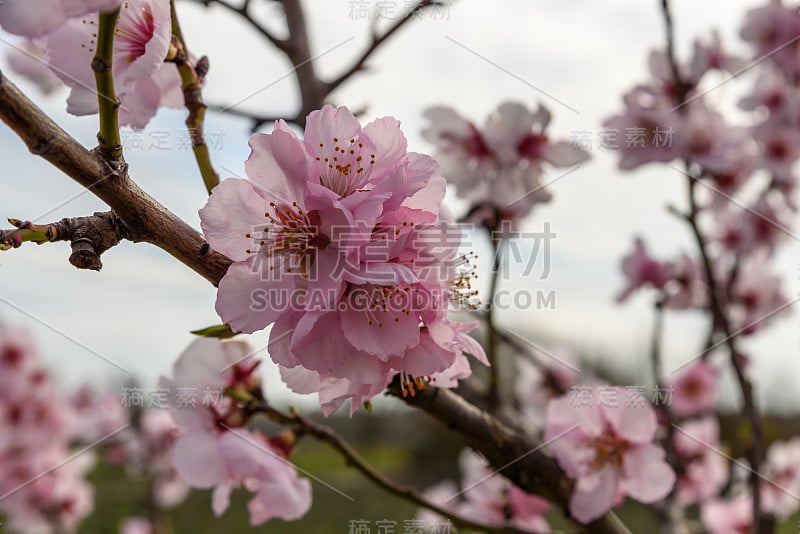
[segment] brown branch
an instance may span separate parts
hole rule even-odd
[[[228,269],[230,260],[218,253],[212,251],[199,232],[172,213],[142,190],[128,177],[127,164],[122,160],[107,161],[97,150],[89,151],[57,125],[31,101],[0,71],[0,119],[12,128],[25,143],[32,153],[42,157],[80,184],[87,188],[112,208],[122,228],[121,233],[130,241],[151,243],[164,250],[216,285]]]
[[[521,530],[510,525],[491,525],[472,520],[457,514],[428,500],[415,488],[397,483],[379,471],[371,465],[358,453],[356,449],[329,427],[317,424],[302,416],[293,410],[289,415],[263,402],[256,402],[247,407],[250,413],[262,413],[277,423],[291,427],[299,436],[308,435],[329,446],[338,452],[344,459],[348,465],[354,468],[377,486],[398,497],[415,505],[429,510],[451,521],[454,526],[468,529],[501,534],[523,534],[531,532],[527,530]]]
[[[103,252],[116,245],[125,237],[125,230],[120,221],[113,212],[98,212],[91,216],[72,218],[65,218],[59,221],[44,225],[36,225],[28,221],[9,218],[9,222],[17,228],[13,230],[0,230],[0,249],[20,246],[25,241],[41,244],[47,242],[67,241],[71,243],[72,252],[69,258],[70,263],[80,269],[87,269],[99,271],[102,267],[101,256]]]
[[[433,0],[421,0],[400,19],[383,33],[379,35],[374,31],[372,35],[371,41],[367,47],[351,66],[338,76],[326,84],[328,93],[332,92],[348,80],[355,74],[363,70],[367,61],[382,44],[416,16],[416,14],[428,7],[435,6],[444,5],[441,1]]]

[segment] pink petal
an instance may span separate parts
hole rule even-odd
[[[544,153],[544,159],[556,167],[567,167],[581,163],[590,159],[589,153],[583,149],[574,145],[567,141],[559,141],[552,143],[548,143],[545,148]]]
[[[376,162],[370,170],[370,181],[377,181],[389,175],[395,168],[407,152],[407,141],[400,129],[400,122],[392,117],[384,117],[375,120],[366,125],[362,131],[362,137],[368,139],[374,147],[376,156]]]
[[[248,180],[230,178],[223,181],[214,188],[208,202],[199,212],[204,235],[213,249],[225,255],[234,261],[243,261],[252,256],[260,247],[255,237],[262,236],[267,223],[265,212],[268,207],[268,201],[262,196],[262,192]]]
[[[274,518],[278,518],[288,521],[296,520],[305,515],[311,507],[311,486],[308,480],[294,476],[285,478],[278,483],[265,484],[248,503],[248,510],[250,514],[250,523],[253,527]]]
[[[233,263],[220,283],[216,303],[216,311],[225,323],[230,325],[233,330],[238,332],[251,333],[261,330],[273,322],[289,308],[291,295],[295,290],[294,277],[285,273],[277,274],[275,278],[263,279],[261,273],[253,270],[252,261]]]
[[[303,207],[304,187],[311,174],[308,159],[302,144],[294,134],[281,130],[276,130],[269,134],[257,133],[250,137],[251,154],[245,163],[246,172],[248,177],[267,191],[277,200],[290,204],[295,201]]]
[[[148,78],[144,78],[135,83],[129,92],[120,97],[121,105],[119,109],[119,120],[120,124],[130,126],[136,130],[141,130],[145,128],[149,122],[156,114],[159,108],[161,95],[160,89],[154,80]]]
[[[230,504],[230,495],[233,488],[231,483],[227,481],[217,484],[212,493],[212,511],[216,517],[221,517],[228,508]]]
[[[653,503],[662,499],[669,493],[674,485],[676,477],[674,471],[664,460],[664,450],[657,446],[652,444],[645,444],[633,448],[624,455],[624,469],[625,475],[622,482],[625,492],[633,498],[644,503]]]
[[[173,447],[172,458],[172,465],[178,473],[190,486],[198,488],[209,488],[215,485],[223,478],[225,471],[224,465],[220,456],[216,438],[212,433],[189,433],[178,438]]]
[[[4,30],[14,34],[32,37],[43,36],[55,30],[69,18],[64,9],[63,2],[58,0],[19,0],[0,2],[0,25]]]
[[[626,405],[620,404],[616,406],[601,405],[600,409],[607,420],[617,432],[619,436],[635,443],[647,443],[651,441],[657,429],[657,419],[654,410],[648,405],[643,406],[639,405]]]
[[[572,496],[570,500],[569,507],[572,516],[581,523],[588,523],[602,516],[612,508],[616,495],[618,480],[617,473],[608,467],[591,477],[586,477],[578,479]]]
[[[85,31],[85,26],[80,19],[73,19],[64,24],[56,31],[48,36],[46,43],[48,61],[56,74],[72,91],[68,100],[67,112],[76,115],[84,115],[97,113],[97,95],[95,89],[95,80],[91,65],[93,51],[88,42],[90,38]],[[86,19],[92,21],[97,21],[96,17]]]
[[[326,156],[330,158],[337,155],[334,151],[334,147],[337,143],[334,138],[338,139],[338,143],[349,143],[350,139],[357,137],[361,130],[360,123],[346,107],[335,108],[329,105],[325,105],[320,109],[312,112],[307,116],[304,139],[305,146],[309,154],[313,156]]]
[[[379,309],[371,310],[362,310],[350,307],[341,313],[341,327],[345,337],[357,350],[361,350],[385,360],[392,355],[402,355],[408,348],[418,345],[420,340],[419,321],[413,310],[408,314],[402,313],[402,310],[392,310],[390,305],[390,310],[385,312]],[[364,300],[364,304],[356,304],[360,309],[368,305],[369,300]],[[368,298],[369,293],[364,293]]]

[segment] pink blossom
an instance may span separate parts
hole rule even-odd
[[[717,383],[719,371],[707,360],[700,360],[681,371],[671,384],[673,390],[671,410],[677,417],[683,417],[706,413],[713,410],[715,406],[717,393]]]
[[[763,510],[782,518],[788,517],[796,512],[800,506],[798,499],[800,492],[800,438],[795,438],[788,441],[773,443],[767,451],[766,459],[761,470],[763,477],[761,492]]]
[[[768,260],[768,254],[762,250],[744,260],[739,275],[731,290],[732,317],[734,327],[744,335],[751,335],[763,328],[770,321],[785,314],[786,306],[789,301],[784,294],[780,277],[769,271]]]
[[[715,70],[724,71],[730,74],[734,74],[747,65],[743,59],[731,54],[723,47],[718,30],[713,30],[709,41],[705,43],[699,40],[695,40],[693,47],[693,54],[689,63],[689,77],[693,82],[694,86],[708,71]]]
[[[615,407],[603,402],[594,390],[591,406],[575,406],[567,396],[549,402],[544,436],[549,448],[562,468],[576,483],[569,505],[570,512],[577,520],[586,523],[601,516],[615,504],[618,494],[625,494],[644,503],[654,503],[664,498],[672,488],[675,481],[675,473],[664,460],[664,449],[652,443],[657,429],[656,413],[645,403],[617,403]]]
[[[437,147],[436,159],[443,165],[443,173],[450,183],[455,184],[458,195],[471,201],[477,206],[485,204],[500,212],[503,219],[518,219],[527,215],[535,204],[549,201],[551,195],[542,188],[543,165],[548,164],[557,168],[575,165],[589,159],[589,153],[567,141],[552,141],[546,132],[551,118],[550,112],[542,105],[532,111],[519,102],[507,102],[500,105],[487,119],[482,130],[450,108],[436,107],[428,109],[424,115],[432,122],[422,135]]]
[[[603,126],[612,133],[616,132],[616,137],[609,147],[615,147],[620,153],[619,168],[625,170],[630,170],[651,162],[669,162],[681,155],[681,150],[677,142],[680,138],[674,134],[680,128],[679,115],[672,111],[673,104],[651,88],[639,86],[623,95],[624,108],[623,113],[612,117],[603,122]]]
[[[671,309],[686,309],[703,307],[707,301],[707,286],[705,274],[699,260],[682,253],[677,261],[670,264],[672,279],[664,306]]]
[[[46,35],[65,23],[68,19],[88,15],[93,12],[111,11],[121,4],[121,0],[6,0],[0,4],[0,27],[11,33],[31,37],[37,37]]]
[[[627,285],[616,297],[617,302],[623,302],[635,291],[643,287],[649,286],[661,291],[664,288],[671,277],[669,266],[651,257],[646,249],[643,239],[637,236],[634,242],[634,250],[622,260],[622,271],[627,279]]]
[[[719,226],[715,238],[729,251],[745,256],[761,249],[772,251],[774,247],[787,237],[788,227],[785,216],[766,198],[762,198],[753,205],[745,208],[728,203],[727,209],[716,213]]]
[[[517,362],[515,388],[515,392],[519,405],[519,410],[525,429],[532,433],[538,432],[544,426],[547,406],[551,400],[558,397],[576,383],[579,374],[575,371],[576,360],[570,350],[565,347],[555,347],[545,357],[540,357],[539,350],[530,357],[542,360],[534,364],[526,358],[520,358]]]
[[[701,509],[701,516],[702,522],[710,534],[746,534],[751,532],[753,520],[752,515],[752,500],[749,492],[743,491],[728,500],[717,499],[706,502]]]
[[[58,390],[43,366],[28,332],[0,323],[0,425],[4,430],[0,435],[0,494],[5,496],[0,503],[0,510],[6,518],[8,527],[12,532],[73,532],[93,508],[93,487],[84,479],[94,465],[94,456],[86,453],[72,459],[71,442],[82,437],[78,432],[77,416],[66,398]]]
[[[141,412],[137,435],[127,443],[129,448],[129,466],[147,475],[152,481],[153,499],[162,510],[172,508],[183,502],[189,493],[189,488],[186,484],[178,475],[172,465],[172,449],[180,433],[169,412],[161,409],[151,409]]]
[[[796,129],[796,125],[776,120],[769,120],[752,129],[753,138],[759,143],[760,155],[758,162],[760,166],[770,172],[780,176],[790,175],[793,167],[800,155],[800,135]]]
[[[208,338],[199,338],[174,362],[172,379],[162,378],[162,386],[169,389],[172,399],[170,411],[181,432],[172,448],[171,461],[173,467],[189,486],[197,488],[214,488],[211,507],[216,515],[221,515],[228,508],[230,493],[234,487],[244,487],[254,494],[248,504],[251,524],[259,525],[273,518],[293,520],[305,514],[310,507],[311,499],[310,483],[306,480],[298,478],[294,467],[287,461],[287,448],[274,445],[257,432],[243,429],[248,417],[231,397],[224,396],[209,402],[199,402],[194,406],[181,406],[174,397],[182,388],[192,388],[196,391],[233,390],[241,394],[260,395],[260,382],[253,373],[258,364],[249,355],[247,346],[239,342],[222,342]],[[163,421],[155,426],[163,432]]]
[[[216,445],[221,463],[221,477],[216,483],[212,498],[212,509],[217,516],[221,515],[229,506],[230,493],[234,487],[241,486],[253,492],[254,496],[248,503],[251,525],[256,526],[274,518],[290,521],[298,519],[307,513],[311,504],[311,488],[309,480],[299,478],[294,467],[285,457],[283,451],[274,447],[259,433],[240,430],[233,430],[219,435]],[[198,470],[205,468],[203,462],[199,462],[193,467]]]
[[[800,34],[800,20],[796,17],[796,8],[783,5],[780,0],[774,0],[763,6],[749,10],[746,15],[740,34],[742,38],[754,47],[754,57],[758,58],[765,57],[778,66],[787,74],[792,77],[800,71],[800,65],[796,53],[797,49],[795,41]]]
[[[740,127],[734,127],[726,122],[722,114],[707,107],[703,99],[698,98],[686,105],[681,116],[681,122],[675,134],[675,146],[680,149],[682,156],[691,162],[699,165],[710,172],[716,172],[720,173],[729,171],[731,160],[738,157],[748,149],[750,141],[750,131]]]
[[[159,106],[181,107],[183,103],[180,91],[180,79],[176,67],[164,62],[169,48],[171,36],[171,20],[169,0],[127,0],[122,6],[117,24],[114,42],[113,72],[116,92],[121,103],[120,112],[120,125],[130,125],[137,129],[143,128],[155,114]],[[70,20],[47,37],[47,56],[55,72],[71,90],[67,103],[67,112],[77,115],[97,114],[98,102],[93,71],[91,65],[94,53],[98,16],[94,14]]]
[[[425,495],[429,500],[466,518],[492,525],[504,525],[509,524],[526,531],[537,532],[549,532],[549,526],[543,515],[551,508],[550,503],[540,497],[526,493],[490,468],[482,457],[471,451],[464,449],[459,458],[459,465],[462,476],[459,491],[454,483],[447,480],[425,491]],[[433,524],[439,516],[429,511],[420,511],[417,517]]]
[[[786,116],[790,117],[795,116],[798,111],[798,96],[782,74],[773,70],[763,70],[759,75],[753,87],[752,92],[740,101],[739,105],[743,110],[752,111],[759,109],[763,109],[769,112],[771,118]]]
[[[676,484],[676,492],[678,500],[685,505],[703,502],[717,495],[727,481],[729,472],[726,459],[714,450],[719,448],[719,424],[716,418],[712,416],[708,416],[701,419],[693,420],[681,424],[679,428],[673,433],[673,445],[675,452],[681,460],[683,467],[679,474]]]

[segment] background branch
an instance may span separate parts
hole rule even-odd
[[[240,16],[269,42],[284,54],[293,66],[301,101],[300,109],[283,117],[270,117],[235,109],[228,105],[220,104],[208,105],[213,110],[246,118],[252,121],[251,128],[254,132],[263,125],[271,123],[275,120],[281,118],[302,128],[305,123],[305,118],[310,112],[322,107],[331,93],[358,72],[364,70],[367,61],[377,49],[425,8],[445,4],[439,0],[420,0],[400,19],[381,34],[373,32],[369,45],[354,61],[351,66],[331,81],[322,80],[316,73],[307,28],[305,14],[301,0],[276,0],[282,5],[287,26],[288,36],[284,39],[277,38],[251,15],[248,0],[240,8],[225,0],[192,0],[205,6],[218,5]]]
[[[746,359],[737,347],[736,336],[731,326],[727,308],[730,286],[722,288],[717,278],[713,262],[709,253],[706,240],[699,225],[698,216],[700,211],[696,195],[696,183],[700,178],[693,176],[689,159],[684,161],[685,174],[687,178],[687,186],[689,209],[686,220],[690,227],[700,254],[707,282],[709,297],[709,308],[712,318],[712,337],[715,332],[720,332],[724,337],[723,341],[728,350],[731,364],[734,369],[743,402],[743,418],[748,424],[750,431],[750,442],[746,448],[750,467],[749,480],[752,503],[752,531],[757,534],[763,532],[770,532],[775,529],[768,517],[761,517],[761,481],[759,471],[763,450],[763,432],[760,417],[756,406],[752,383],[745,373],[744,367]],[[661,0],[662,13],[664,18],[667,44],[667,55],[676,87],[677,110],[681,113],[685,113],[688,85],[681,75],[674,49],[674,27],[670,9],[669,0]]]

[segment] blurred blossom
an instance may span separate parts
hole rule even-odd
[[[666,497],[675,483],[675,472],[665,460],[665,451],[653,442],[657,428],[656,412],[646,402],[610,405],[597,398],[597,390],[593,390],[594,401],[584,406],[576,406],[566,397],[555,399],[549,403],[544,437],[549,449],[569,477],[575,479],[576,483],[569,505],[570,513],[580,522],[587,523],[600,517],[613,507],[619,504],[625,495],[644,503],[654,503]]]
[[[449,182],[454,185],[459,196],[472,202],[471,213],[478,217],[478,222],[486,223],[488,219],[498,217],[502,220],[518,220],[526,216],[536,204],[550,201],[550,193],[544,189],[542,179],[545,165],[560,168],[570,167],[590,159],[587,151],[566,140],[552,141],[546,132],[552,115],[542,104],[532,111],[519,102],[504,102],[488,116],[482,128],[462,117],[454,110],[441,106],[428,109],[424,114],[431,124],[422,132],[425,138],[436,146],[435,158],[442,166],[442,173]],[[499,220],[489,220],[488,228],[499,227]],[[498,215],[487,217],[484,212],[488,208]]]
[[[526,493],[490,468],[483,457],[465,448],[459,458],[459,465],[462,477],[459,490],[457,485],[450,481],[444,481],[425,491],[424,495],[428,500],[465,518],[492,525],[511,525],[525,531],[541,533],[550,532],[549,525],[543,516],[551,507],[550,503],[540,497]],[[440,519],[435,513],[427,510],[420,510],[417,517],[430,524]]]

